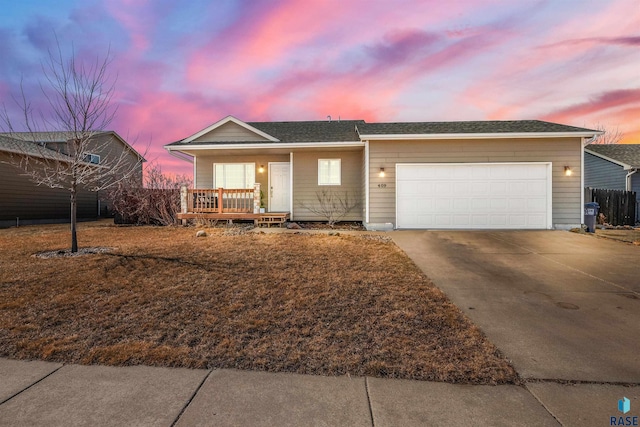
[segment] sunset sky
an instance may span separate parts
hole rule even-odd
[[[577,126],[617,128],[625,134],[624,142],[640,143],[640,0],[448,0],[218,0],[214,1],[136,0],[23,0],[3,3],[0,22],[0,99],[15,118],[12,96],[18,96],[21,78],[27,95],[36,108],[44,103],[38,84],[42,77],[41,65],[57,36],[66,54],[73,44],[78,59],[90,59],[111,53],[110,73],[117,77],[114,101],[119,108],[112,128],[142,150],[150,143],[147,159],[157,161],[167,173],[191,173],[191,165],[167,155],[161,146],[186,137],[230,114],[244,121],[326,120],[327,116],[372,121],[414,121],[543,119]]]

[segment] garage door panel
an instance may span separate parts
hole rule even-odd
[[[550,187],[548,169],[550,165],[545,163],[493,164],[437,164],[397,165],[396,183],[397,193],[397,228],[548,228],[549,214],[551,207],[549,196]]]

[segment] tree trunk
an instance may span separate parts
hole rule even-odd
[[[71,195],[71,252],[74,253],[78,252],[78,247],[76,230],[77,214],[77,191],[76,186],[77,185],[73,184],[70,191]]]

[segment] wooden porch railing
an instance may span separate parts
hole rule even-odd
[[[181,193],[181,213],[258,213],[260,206],[260,184],[256,183],[253,189],[228,189],[224,188],[212,189],[189,189],[182,186]]]

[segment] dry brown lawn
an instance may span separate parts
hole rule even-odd
[[[490,384],[517,382],[515,370],[477,328],[417,268],[393,243],[368,240],[359,236],[291,234],[262,234],[224,235],[222,229],[211,229],[207,238],[195,238],[195,228],[118,227],[102,222],[79,225],[79,246],[113,246],[113,252],[70,258],[41,259],[32,256],[35,252],[68,248],[68,225],[38,226],[0,230],[0,356],[86,364],[175,366],[197,368],[230,368],[326,375],[351,375]]]
[[[633,229],[597,229],[595,234],[600,237],[604,237],[625,242],[632,243],[636,245],[640,245],[640,228]]]

